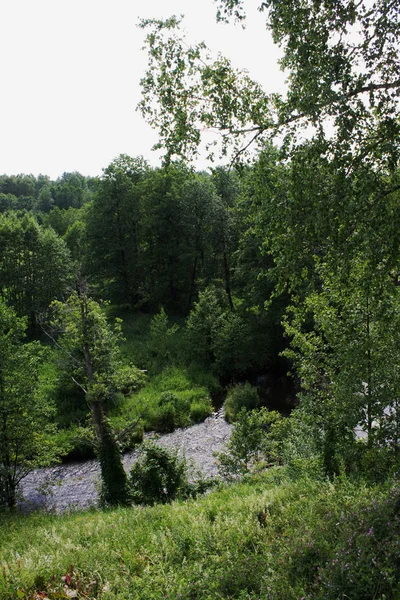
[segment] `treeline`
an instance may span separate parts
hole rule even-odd
[[[12,175],[0,175],[0,213],[9,210],[31,210],[35,212],[48,212],[53,208],[57,207],[61,209],[74,208],[79,208],[92,198],[96,183],[96,178],[86,177],[77,172],[65,173],[54,182],[46,175],[33,176],[24,174]]]

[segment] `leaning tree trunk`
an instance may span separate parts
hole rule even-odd
[[[95,397],[91,397],[91,385],[94,380],[94,376],[93,363],[89,344],[86,337],[87,331],[87,323],[85,307],[83,298],[81,298],[81,310],[82,326],[84,341],[83,347],[85,366],[88,384],[87,397],[88,403],[91,411],[97,439],[98,447],[98,455],[101,467],[102,485],[101,499],[105,503],[111,505],[126,504],[129,498],[128,483],[127,476],[122,463],[121,454],[118,444],[111,427],[104,413],[104,407],[102,398]]]

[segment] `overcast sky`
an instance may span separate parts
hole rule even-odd
[[[216,4],[211,0],[0,0],[1,34],[0,38],[1,76],[0,111],[0,173],[13,174],[21,173],[46,174],[55,179],[65,171],[78,171],[85,175],[97,175],[119,154],[142,155],[153,165],[158,164],[157,155],[150,149],[157,140],[156,134],[144,121],[136,108],[140,95],[139,81],[146,68],[146,54],[141,50],[145,33],[136,26],[140,17],[163,17],[185,14],[184,24],[191,41],[205,41],[212,50],[228,56],[236,67],[244,68],[270,92],[282,89],[284,78],[277,64],[278,52],[265,28],[263,15],[250,9],[247,28],[244,32],[240,26],[215,24]],[[248,0],[247,5],[256,7],[256,0]]]

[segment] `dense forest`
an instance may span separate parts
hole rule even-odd
[[[221,57],[213,61],[203,43],[195,46],[184,40],[180,19],[145,20],[149,65],[142,81],[143,98],[140,107],[145,118],[158,129],[165,155],[163,165],[154,169],[140,157],[119,156],[96,178],[68,172],[55,181],[26,174],[0,175],[0,504],[14,510],[21,480],[31,469],[59,461],[99,456],[102,476],[102,503],[107,506],[143,504],[150,484],[141,465],[128,477],[121,464],[121,452],[142,442],[144,431],[166,432],[204,419],[225,400],[225,415],[235,426],[226,452],[218,458],[225,483],[244,477],[243,487],[223,489],[197,507],[213,524],[221,513],[236,515],[243,535],[236,552],[234,527],[226,521],[226,532],[231,580],[224,580],[222,550],[214,548],[215,588],[207,588],[189,562],[193,556],[203,557],[209,533],[201,531],[197,548],[187,532],[170,533],[187,543],[178,560],[189,570],[186,582],[154,576],[153,562],[131,566],[149,594],[142,596],[134,585],[131,598],[177,596],[193,581],[193,598],[399,598],[399,554],[394,535],[399,527],[398,477],[400,438],[400,235],[399,7],[397,2],[268,2],[260,6],[283,53],[282,66],[288,72],[288,96],[271,95]],[[189,162],[199,152],[205,127],[221,132],[220,156],[230,158],[229,164],[198,173]],[[100,586],[92,593],[71,564],[69,575],[78,597],[109,598],[128,597]],[[245,21],[245,1],[219,0],[218,19]],[[149,446],[147,457],[174,470],[174,477],[181,466]],[[291,561],[278,540],[282,533],[294,540]],[[358,556],[353,541],[370,548],[368,558]],[[277,563],[260,546],[264,534]],[[272,577],[270,584],[258,573],[260,564]],[[245,511],[253,511],[257,524],[246,523]],[[308,493],[316,514],[303,505]],[[295,526],[305,526],[304,536],[296,538]],[[374,579],[370,569],[379,562],[379,578]],[[184,499],[195,494],[186,481]],[[131,509],[118,508],[122,522]],[[217,158],[218,147],[209,147],[210,158]],[[378,512],[367,515],[371,501]],[[163,521],[167,513],[150,513]],[[151,570],[153,584],[143,578]]]

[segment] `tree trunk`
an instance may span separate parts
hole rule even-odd
[[[227,294],[230,307],[231,311],[233,312],[235,311],[233,302],[231,294],[230,273],[230,271],[228,261],[227,254],[225,251],[223,255],[224,261],[225,285],[225,289]]]
[[[102,501],[110,505],[127,504],[129,497],[127,477],[122,462],[120,450],[110,425],[104,413],[104,406],[102,398],[90,397],[91,392],[90,385],[94,379],[94,373],[93,364],[88,337],[87,317],[85,299],[81,288],[81,308],[82,328],[84,341],[83,346],[84,359],[88,385],[87,393],[98,443],[98,453],[101,469],[102,481],[103,483],[101,497]]]

